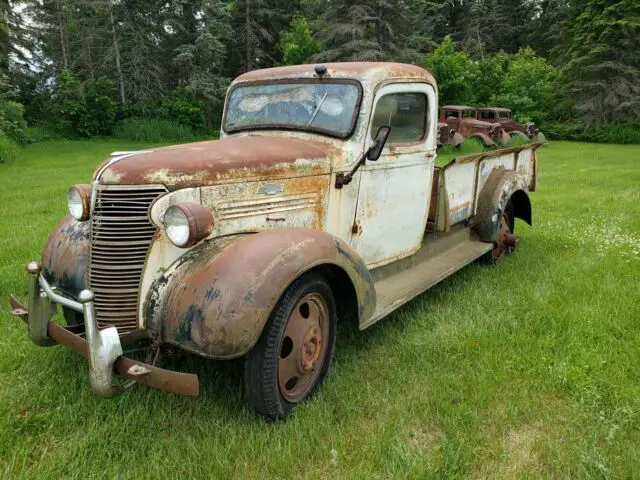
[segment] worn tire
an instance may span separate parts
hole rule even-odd
[[[285,292],[279,300],[268,321],[256,345],[245,357],[244,374],[244,384],[246,398],[256,411],[272,420],[282,419],[288,416],[298,404],[312,396],[327,376],[333,355],[335,344],[337,317],[335,301],[330,286],[324,277],[317,273],[308,273],[296,280]],[[317,376],[303,396],[295,401],[290,401],[282,394],[278,375],[284,344],[285,332],[294,312],[294,308],[311,295],[321,299],[325,302],[328,314],[328,331],[322,334],[327,343],[318,370]]]
[[[482,264],[487,265],[494,265],[499,263],[503,260],[505,256],[513,254],[515,251],[516,247],[504,246],[499,245],[499,242],[494,242],[494,249],[486,253],[477,260]],[[507,215],[509,220],[508,228],[511,234],[515,233],[515,224],[514,209],[512,201],[510,199],[501,213],[501,221],[499,227],[499,231],[502,227],[505,212]],[[505,249],[502,254],[498,254],[501,247]]]

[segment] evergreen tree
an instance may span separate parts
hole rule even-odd
[[[636,0],[609,1],[605,0],[588,0],[574,4],[573,14],[568,22],[565,42],[556,50],[566,88],[573,99],[581,120],[587,125],[600,125],[618,122],[631,122],[640,120],[640,3]]]

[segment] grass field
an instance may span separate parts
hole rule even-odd
[[[140,387],[109,401],[94,396],[88,385],[86,362],[62,347],[39,349],[28,342],[25,327],[10,316],[5,300],[12,291],[26,298],[25,263],[38,256],[46,237],[66,210],[66,189],[70,184],[87,181],[96,165],[109,151],[142,147],[103,141],[42,143],[28,147],[22,160],[0,166],[0,476],[7,478],[434,478],[529,478],[533,477],[636,478],[640,471],[640,147],[553,142],[539,151],[539,189],[533,196],[534,228],[519,223],[520,250],[498,267],[469,266],[365,332],[341,324],[332,372],[320,393],[285,422],[271,424],[254,414],[243,402],[240,362],[183,361],[179,367],[201,375],[201,398],[184,398]]]

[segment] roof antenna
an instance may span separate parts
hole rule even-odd
[[[327,73],[327,69],[326,65],[322,64],[317,64],[314,66],[314,70],[317,75],[321,77]]]

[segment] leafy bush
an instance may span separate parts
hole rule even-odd
[[[51,100],[51,112],[50,116],[55,120],[56,128],[61,134],[74,136],[78,133],[79,129],[80,118],[84,115],[86,106],[84,101],[84,97],[81,84],[70,70],[63,70],[60,75]]]
[[[117,138],[125,140],[166,143],[171,142],[181,142],[194,140],[196,137],[192,129],[187,126],[171,120],[150,118],[130,118],[122,121],[113,129],[113,135]]]
[[[296,14],[291,21],[289,30],[281,32],[278,47],[283,57],[284,63],[288,65],[295,65],[308,63],[313,56],[321,51],[321,45],[313,37],[312,31],[307,19],[303,16]]]
[[[587,127],[574,123],[553,123],[549,124],[544,124],[543,132],[547,138],[551,139],[600,143],[625,144],[640,144],[640,125],[628,123],[610,125],[599,127]]]
[[[2,132],[0,130],[0,164],[18,159],[20,154],[20,150],[17,144],[10,138]]]
[[[56,128],[61,134],[69,136],[79,135],[89,137],[100,135],[109,135],[115,124],[118,105],[115,99],[116,91],[113,82],[105,77],[101,77],[96,80],[85,82],[84,87],[71,71],[63,71],[54,90],[50,105],[51,111],[51,116],[55,121]]]
[[[430,70],[437,80],[440,98],[440,105],[453,104],[469,104],[475,101],[474,87],[480,74],[480,70],[477,63],[464,51],[456,51],[452,38],[448,35],[444,40],[426,60],[426,68]]]
[[[529,48],[523,48],[509,60],[508,65],[500,83],[499,89],[490,99],[491,105],[509,108],[513,111],[514,119],[522,123],[530,121],[540,123],[548,119],[550,113],[553,109],[556,102],[555,94],[557,74],[556,69],[541,57],[536,56],[535,52]]]
[[[89,137],[99,135],[109,135],[115,125],[117,109],[116,96],[116,90],[113,82],[105,77],[100,77],[99,79],[92,81],[86,83],[84,89],[83,108],[79,118],[77,129],[80,134]]]
[[[475,101],[478,106],[490,106],[492,97],[501,91],[502,83],[505,77],[512,56],[502,51],[494,55],[488,55],[478,62],[479,68],[479,75],[475,80],[473,87],[475,97]]]
[[[15,102],[0,99],[0,131],[4,132],[10,138],[17,142],[24,143],[25,139],[24,134],[24,130],[27,125],[23,117],[24,115],[24,108],[22,104]]]
[[[192,131],[196,132],[203,131],[206,126],[206,118],[205,103],[201,100],[197,99],[184,88],[177,88],[168,94],[163,100],[160,109],[160,113],[164,118],[190,127]]]

